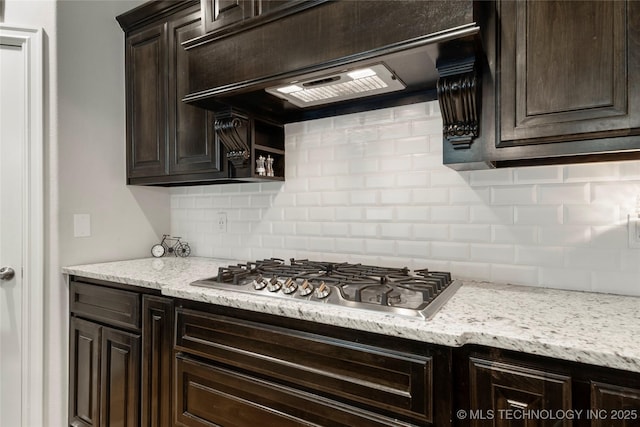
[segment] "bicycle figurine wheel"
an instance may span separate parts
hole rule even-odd
[[[182,243],[177,249],[177,254],[182,257],[188,257],[190,254],[191,250],[188,244],[189,243]]]
[[[151,251],[152,256],[159,258],[165,255],[165,247],[161,244],[154,244],[156,245],[152,246]]]

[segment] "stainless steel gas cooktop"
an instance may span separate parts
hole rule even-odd
[[[424,318],[429,320],[460,286],[459,282],[451,280],[450,273],[433,271],[424,269],[411,271],[407,268],[394,268],[355,264],[291,259],[288,265],[284,260],[272,258],[264,260],[220,267],[217,277],[193,282],[193,286],[200,286],[279,298],[287,298],[367,310],[386,312],[390,314]]]

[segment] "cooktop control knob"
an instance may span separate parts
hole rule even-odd
[[[299,294],[302,296],[306,296],[312,293],[314,289],[313,287],[314,286],[309,283],[307,279],[305,279],[299,287]]]
[[[280,290],[282,286],[282,282],[278,280],[278,278],[274,276],[268,283],[267,286],[267,290],[270,292],[276,292]]]
[[[267,281],[260,275],[253,281],[252,285],[255,290],[260,290],[264,289],[267,285]]]
[[[296,281],[291,278],[288,278],[283,285],[282,290],[285,294],[290,294],[294,292],[298,287]]]
[[[330,293],[331,289],[323,282],[321,282],[319,286],[315,289],[315,296],[320,299],[326,298]]]

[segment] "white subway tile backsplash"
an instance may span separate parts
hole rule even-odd
[[[344,223],[336,223],[330,222],[332,223],[322,223],[322,227],[321,229],[322,235],[329,236],[338,236],[343,237],[347,236],[349,232],[349,228],[348,224]]]
[[[441,241],[445,241],[449,240],[449,225],[437,224],[414,224],[414,238],[422,240],[430,240],[434,241],[437,240]]]
[[[589,243],[591,236],[591,231],[589,226],[579,226],[565,225],[563,226],[546,226],[540,227],[539,236],[539,244],[546,246],[577,246],[586,245]]]
[[[406,240],[411,238],[413,234],[412,232],[413,226],[412,224],[400,223],[384,223],[379,225],[380,233],[380,237],[385,238],[405,239]]]
[[[390,208],[376,208],[370,207],[365,209],[365,219],[371,221],[388,221],[393,219],[393,208],[389,207]],[[351,218],[354,219],[356,218]]]
[[[640,279],[638,273],[630,273],[614,271],[602,272],[596,271],[591,273],[592,275],[592,291],[607,293],[640,296]]]
[[[309,219],[316,221],[334,221],[336,218],[336,213],[335,208],[322,206],[321,207],[309,208]]]
[[[569,290],[576,290],[591,291],[591,280],[590,273],[584,269],[551,268],[550,268],[545,267],[540,269],[539,285],[546,287],[550,287]]]
[[[513,224],[514,210],[512,206],[491,206],[479,205],[470,207],[470,223],[495,224]]]
[[[537,227],[533,226],[494,225],[492,228],[492,237],[491,241],[497,243],[528,244],[532,244],[537,243]]]
[[[379,191],[381,204],[391,204],[399,206],[405,206],[411,204],[412,200],[412,193],[410,189],[384,189]]]
[[[420,206],[399,206],[396,210],[396,219],[399,221],[410,221],[416,223],[423,223],[429,221],[430,214],[428,207]]]
[[[388,124],[379,126],[379,131],[378,135],[381,140],[390,139],[394,139],[407,137],[411,135],[411,122],[399,122],[397,123]]]
[[[517,184],[532,184],[555,183],[559,183],[563,182],[563,170],[561,166],[540,166],[536,167],[517,168],[513,170],[514,176],[514,182]]]
[[[449,199],[449,189],[445,188],[416,188],[412,190],[412,201],[417,204],[438,205],[447,204]]]
[[[519,266],[499,264],[499,265],[494,264],[491,268],[492,281],[500,283],[518,284],[535,286],[538,285],[538,269],[535,267]]]
[[[561,206],[514,206],[514,223],[521,225],[553,225],[562,223],[562,211]]]
[[[423,119],[428,113],[428,105],[424,103],[419,103],[415,104],[412,104],[400,106],[394,108],[394,117],[396,121],[402,120],[413,119]]]
[[[469,182],[471,186],[482,186],[493,185],[497,186],[504,185],[511,185],[513,182],[513,170],[509,168],[503,169],[470,171]]]
[[[488,204],[490,197],[490,188],[474,188],[454,187],[449,190],[450,200],[450,204],[482,205]]]
[[[378,231],[379,225],[375,223],[370,223],[358,222],[349,224],[350,235],[356,237],[375,237],[378,235]]]
[[[419,171],[417,172],[400,172],[396,173],[396,182],[397,186],[402,188],[413,187],[424,188],[429,186],[429,174],[424,171]]]
[[[477,262],[499,263],[508,264],[513,264],[515,256],[515,249],[513,245],[482,244],[472,244],[470,247],[470,260]]]
[[[397,255],[401,257],[416,258],[427,258],[430,254],[430,243],[422,241],[403,241],[399,240],[397,243]],[[432,266],[429,268],[433,268]]]
[[[449,260],[469,260],[469,244],[464,243],[442,242],[431,242],[431,257],[438,259]]]
[[[595,271],[605,270],[618,271],[620,270],[621,264],[618,251],[596,248],[587,248],[582,247],[578,248],[565,248],[565,261],[566,267],[573,268],[589,268]]]
[[[559,247],[546,247],[524,246],[516,246],[515,251],[515,263],[520,264],[547,267],[563,267],[563,248]]]
[[[367,142],[374,141],[378,139],[378,127],[362,127],[360,128],[347,129],[347,142],[354,143],[362,143]]]
[[[425,135],[440,134],[442,130],[442,120],[438,117],[436,118],[430,118],[422,120],[414,120],[412,123],[412,134],[417,136],[418,135]]]
[[[534,204],[536,203],[535,188],[534,186],[508,186],[510,187],[501,186],[499,187],[495,187],[491,189],[491,203],[495,205],[523,205]]]
[[[564,222],[567,224],[603,225],[608,225],[613,224],[619,219],[619,207],[614,205],[606,204],[599,205],[595,204],[588,205],[564,205]]]
[[[171,232],[190,242],[195,256],[249,259],[272,257],[297,257],[438,270],[450,270],[455,277],[530,285],[640,295],[640,250],[627,249],[626,217],[640,192],[640,161],[581,165],[526,167],[476,171],[454,171],[442,165],[442,121],[436,101],[285,125],[286,181],[171,188]],[[216,228],[217,212],[227,212],[227,233],[220,233]]]
[[[364,241],[365,245],[365,253],[369,254],[378,255],[384,255],[388,254],[395,255],[396,251],[395,242],[391,240],[371,239],[367,239]]]
[[[429,140],[423,136],[418,136],[416,137],[406,137],[399,139],[395,141],[395,154],[400,155],[406,154],[407,155],[421,154],[425,154],[429,152]],[[392,143],[385,142],[390,145]]]
[[[620,172],[619,167],[619,163],[588,163],[586,164],[579,164],[569,165],[564,167],[564,180],[567,182],[591,182],[617,180]]]
[[[471,242],[486,242],[490,241],[491,235],[491,227],[488,225],[472,225],[452,224],[450,227],[450,238],[452,241]]]
[[[464,206],[435,206],[431,207],[431,221],[435,223],[468,223],[470,215],[470,210],[469,206]]]

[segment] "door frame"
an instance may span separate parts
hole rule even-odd
[[[43,33],[42,29],[0,24],[0,42],[20,47],[24,57],[25,83],[25,154],[23,158],[24,186],[23,210],[25,219],[22,232],[23,240],[23,269],[21,273],[23,281],[22,298],[22,339],[21,352],[24,364],[21,374],[22,387],[21,406],[22,424],[30,426],[41,426],[45,423],[43,418],[44,406],[44,226],[44,171],[43,154],[44,150],[43,113],[44,108],[43,67]]]

